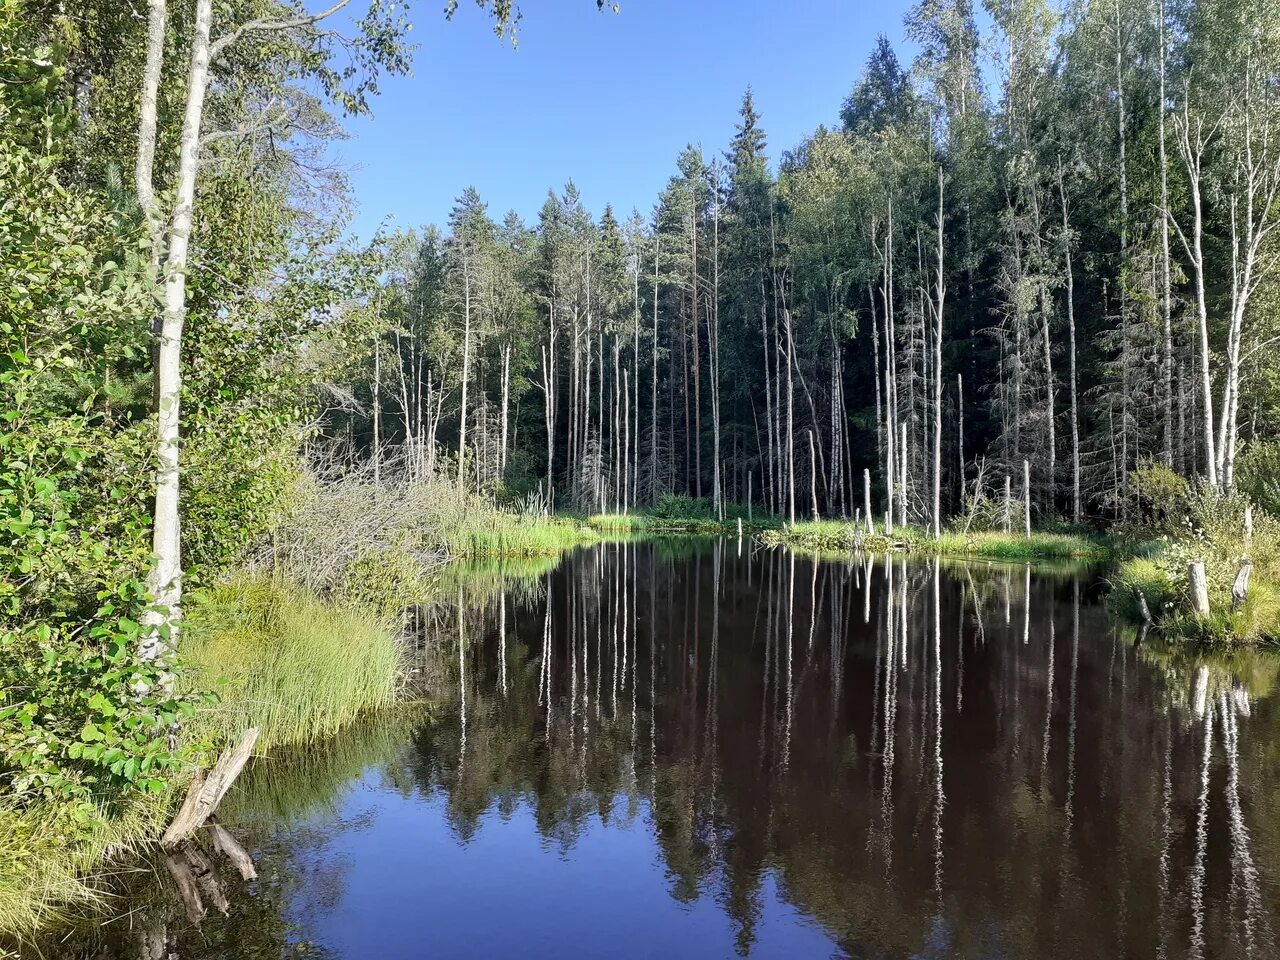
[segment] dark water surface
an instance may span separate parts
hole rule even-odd
[[[259,877],[246,883],[206,839],[185,904],[162,859],[123,878],[119,917],[44,945],[44,955],[87,958],[770,957],[1170,958],[1275,956],[1280,912],[1280,722],[1271,692],[1278,661],[1255,653],[1205,662],[1143,644],[1108,625],[1093,577],[1008,567],[868,559],[834,563],[711,540],[602,546],[574,553],[550,568],[500,568],[458,577],[455,600],[423,614],[413,682],[437,695],[437,704],[373,719],[333,745],[257,763],[228,802],[223,819],[254,858]]]

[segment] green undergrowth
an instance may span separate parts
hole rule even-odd
[[[1143,622],[1143,599],[1153,628],[1165,639],[1203,646],[1227,646],[1258,643],[1280,644],[1280,523],[1242,490],[1221,493],[1199,484],[1189,484],[1159,467],[1149,465],[1134,473],[1135,479],[1146,479],[1149,490],[1160,479],[1160,498],[1146,494],[1129,512],[1157,536],[1144,554],[1125,559],[1113,574],[1109,603],[1116,614],[1135,623]],[[1204,563],[1210,608],[1208,614],[1196,615],[1190,599],[1188,568],[1192,562]],[[1232,585],[1246,562],[1252,569],[1244,602],[1233,603]],[[1253,518],[1249,531],[1246,517]]]
[[[173,783],[163,792],[136,796],[125,802],[88,811],[69,804],[53,802],[25,806],[0,805],[0,956],[6,956],[7,944],[55,922],[67,920],[101,904],[105,897],[101,871],[104,864],[119,860],[153,842],[164,827],[178,784]]]

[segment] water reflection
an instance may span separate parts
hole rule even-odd
[[[1277,662],[1259,653],[1205,661],[1110,629],[1087,576],[1034,574],[1029,568],[853,557],[842,564],[744,548],[733,541],[606,545],[515,577],[501,567],[448,585],[448,603],[418,612],[414,676],[437,700],[430,712],[379,720],[329,749],[258,765],[227,815],[263,875],[229,884],[229,917],[209,916],[196,934],[164,883],[135,883],[132,926],[150,931],[145,942],[110,927],[73,934],[53,956],[135,957],[559,955],[1041,957],[1273,957],[1280,888],[1278,715],[1269,697]]]

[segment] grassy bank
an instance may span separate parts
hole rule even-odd
[[[601,531],[619,532],[623,531],[593,524],[573,517],[533,516],[509,513],[489,507],[476,510],[459,518],[457,525],[443,532],[444,542],[450,555],[458,559],[486,559],[552,556],[566,549],[599,541]]]
[[[1160,535],[1143,554],[1124,559],[1113,575],[1109,601],[1116,615],[1139,624],[1144,622],[1144,602],[1150,625],[1167,640],[1203,645],[1222,646],[1256,643],[1280,644],[1280,521],[1257,507],[1240,491],[1221,493],[1179,480],[1166,482],[1172,492],[1147,513],[1148,523]],[[1208,614],[1194,613],[1187,568],[1195,561],[1204,565],[1209,603]],[[1233,597],[1233,586],[1244,568],[1250,571],[1244,599]]]
[[[321,598],[278,576],[241,576],[215,589],[193,618],[182,650],[187,666],[182,681],[195,689],[214,691],[219,702],[197,716],[197,730],[216,742],[234,740],[250,725],[260,728],[259,750],[265,752],[280,745],[301,743],[330,736],[363,714],[390,705],[395,699],[403,656],[399,627],[391,618],[361,604]]]
[[[929,532],[917,527],[898,527],[889,535],[880,530],[872,534],[850,521],[807,521],[763,531],[758,538],[766,544],[822,552],[847,552],[856,548],[877,552],[901,550],[933,555],[1015,562],[1032,562],[1052,560],[1099,562],[1121,555],[1126,548],[1121,542],[1097,535],[1080,533],[1034,532],[1029,536],[995,531],[965,531],[945,530],[936,541]]]
[[[216,693],[218,699],[183,724],[182,741],[209,744],[214,750],[254,725],[261,730],[257,752],[266,753],[288,745],[304,745],[339,732],[358,718],[393,704],[400,683],[403,645],[397,623],[369,606],[334,598],[323,599],[279,577],[243,575],[210,590],[204,600],[192,602],[183,635],[180,687]],[[102,898],[104,867],[153,844],[167,823],[192,771],[171,777],[160,792],[91,804],[46,800],[19,808],[0,806],[0,937],[19,937],[95,906]]]

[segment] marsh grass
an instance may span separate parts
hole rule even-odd
[[[164,793],[134,798],[115,810],[100,808],[75,810],[71,805],[51,803],[20,809],[0,804],[0,956],[6,956],[6,941],[17,943],[21,938],[54,922],[72,919],[100,905],[107,899],[106,881],[110,864],[148,846],[164,826],[175,790],[174,786]]]
[[[504,557],[520,558],[525,557],[552,556],[564,550],[598,541],[601,537],[598,531],[574,518],[517,515],[492,508],[474,510],[461,516],[455,526],[442,532],[442,536],[451,554],[458,558],[481,559]]]
[[[217,693],[220,703],[199,715],[197,723],[215,739],[233,739],[250,726],[260,727],[259,750],[331,736],[363,714],[389,705],[395,700],[403,654],[399,628],[395,621],[367,606],[323,599],[280,576],[244,575],[215,588],[188,625],[183,651],[188,666],[183,682],[193,688]]]
[[[945,530],[936,541],[929,532],[916,527],[898,527],[889,536],[879,530],[870,534],[853,523],[842,521],[806,521],[763,532],[759,538],[766,544],[821,552],[848,551],[858,548],[874,552],[899,550],[962,558],[974,558],[1008,562],[1033,562],[1057,560],[1096,562],[1116,556],[1121,547],[1117,542],[1086,534],[1033,531],[1031,536],[993,531],[965,531]]]

